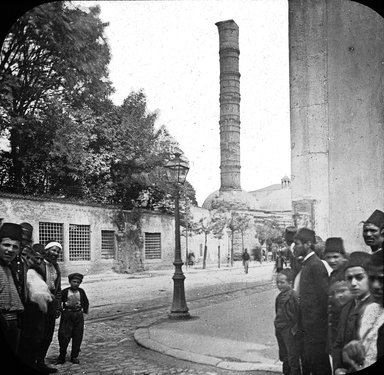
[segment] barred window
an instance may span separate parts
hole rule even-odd
[[[115,259],[115,232],[112,230],[102,230],[101,233],[101,241],[102,239],[101,248],[101,258],[104,259]]]
[[[145,236],[145,258],[148,259],[161,259],[161,233],[147,233],[146,231]]]
[[[63,223],[43,222],[39,222],[39,243],[45,245],[50,241],[52,241],[59,242],[63,247]],[[64,260],[63,255],[63,251],[61,251],[60,255],[59,253],[58,261],[62,261]]]
[[[72,261],[86,260],[90,260],[90,225],[83,225],[69,224],[69,260]]]

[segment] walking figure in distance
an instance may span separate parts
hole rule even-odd
[[[249,263],[250,261],[250,256],[248,252],[247,253],[247,249],[245,249],[242,255],[242,259],[245,273],[248,274]]]

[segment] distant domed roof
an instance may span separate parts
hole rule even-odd
[[[217,208],[220,206],[222,206],[233,209],[246,209],[260,209],[259,204],[257,198],[256,198],[246,191],[240,190],[223,191],[217,190],[209,195],[205,200],[202,207],[209,210]]]
[[[288,211],[292,210],[291,201],[291,188],[281,188],[278,190],[274,190],[270,191],[267,195],[262,198],[259,203],[262,210],[275,211]]]

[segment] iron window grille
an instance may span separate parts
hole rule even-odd
[[[101,233],[101,258],[104,259],[115,259],[115,232],[112,230],[102,230]]]
[[[145,236],[145,258],[148,259],[161,259],[161,233],[147,233],[146,231]]]
[[[90,260],[91,251],[90,250],[90,225],[85,225],[69,224],[69,261],[80,261],[84,260],[86,261]]]

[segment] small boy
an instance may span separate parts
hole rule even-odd
[[[284,268],[276,275],[276,284],[280,292],[276,298],[275,305],[275,310],[276,314],[274,322],[275,328],[275,333],[279,349],[279,358],[283,363],[283,375],[301,375],[300,354],[300,341],[298,332],[299,306],[298,296],[292,288],[292,270],[289,268]]]
[[[71,362],[75,364],[80,364],[78,357],[83,336],[84,328],[84,318],[83,313],[88,313],[89,306],[89,302],[85,292],[82,288],[79,287],[83,279],[83,275],[79,273],[73,273],[68,276],[70,287],[66,288],[62,291],[62,311],[58,334],[58,337],[60,349],[60,354],[57,361],[57,364],[64,364],[68,345],[72,338]]]

